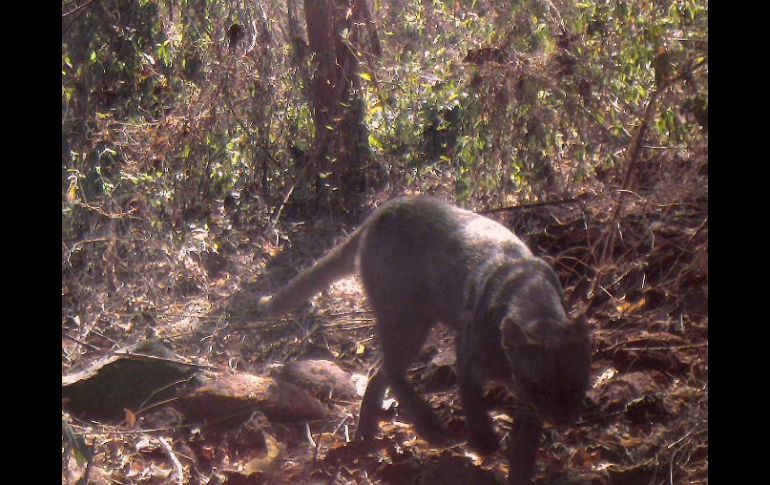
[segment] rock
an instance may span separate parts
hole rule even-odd
[[[322,399],[334,399],[353,400],[357,399],[357,393],[351,374],[343,370],[333,362],[326,360],[305,360],[285,364],[280,376],[308,390]]]
[[[194,391],[183,399],[181,406],[188,419],[195,420],[220,421],[229,417],[234,419],[245,420],[254,410],[259,410],[272,420],[288,421],[317,420],[325,417],[326,411],[323,405],[302,388],[284,380],[242,373],[238,373],[212,380]]]
[[[98,418],[119,419],[124,417],[124,408],[136,412],[141,407],[166,400],[174,396],[183,382],[198,373],[198,369],[181,363],[171,362],[175,357],[173,353],[161,343],[154,341],[142,341],[91,363],[83,369],[62,377],[62,395],[66,408],[75,413],[83,412]],[[151,359],[155,357],[168,360]]]

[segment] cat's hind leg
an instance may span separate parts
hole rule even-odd
[[[405,321],[401,319],[402,315],[384,315],[378,314],[378,326],[383,355],[383,367],[389,386],[398,400],[400,408],[414,426],[418,434],[431,443],[441,445],[449,443],[449,437],[443,424],[428,403],[423,400],[407,379],[406,372],[418,355],[424,341],[430,330],[432,322],[429,318],[420,319],[410,318]]]
[[[358,426],[356,430],[355,439],[366,442],[372,440],[377,432],[378,424],[378,418],[385,392],[388,386],[387,378],[380,362],[376,368],[371,374],[362,401],[359,416]]]

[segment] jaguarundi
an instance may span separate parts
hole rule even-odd
[[[467,444],[485,455],[498,449],[498,441],[483,401],[483,385],[488,379],[506,383],[527,407],[515,415],[509,448],[509,483],[530,483],[544,419],[562,427],[572,422],[577,415],[589,381],[590,339],[584,318],[570,319],[565,309],[561,285],[554,271],[507,228],[485,217],[427,196],[394,198],[372,213],[348,239],[272,296],[261,298],[259,305],[266,316],[278,316],[299,305],[335,281],[358,270],[377,321],[376,328],[382,349],[382,363],[369,380],[362,402],[356,434],[357,440],[370,441],[378,429],[378,415],[385,391],[390,386],[406,416],[421,436],[435,444],[448,444],[448,434],[440,420],[407,381],[405,373],[418,354],[432,326],[440,322],[456,331],[456,351],[459,393],[466,418]]]

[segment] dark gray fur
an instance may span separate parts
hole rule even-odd
[[[510,483],[529,483],[544,419],[561,426],[570,423],[577,415],[588,382],[590,348],[588,332],[583,319],[570,320],[563,305],[561,285],[552,269],[509,230],[489,219],[427,196],[393,199],[377,210],[344,242],[310,269],[300,274],[273,297],[263,298],[260,303],[268,315],[279,315],[300,304],[332,282],[358,269],[377,320],[377,330],[383,353],[383,363],[370,380],[363,398],[356,437],[368,442],[377,432],[377,418],[385,390],[390,387],[399,401],[400,406],[422,436],[435,443],[449,442],[443,424],[408,382],[405,373],[418,354],[432,326],[439,321],[457,331],[456,348],[459,391],[464,410],[469,444],[481,453],[491,453],[499,444],[483,401],[482,385],[488,380],[505,381],[530,409],[515,416],[510,446]]]

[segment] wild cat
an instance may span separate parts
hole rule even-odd
[[[445,426],[405,378],[407,370],[417,356],[432,326],[439,322],[455,330],[459,393],[464,411],[469,445],[485,455],[497,449],[498,441],[483,401],[483,385],[488,379],[507,383],[519,399],[530,406],[515,415],[509,450],[509,483],[530,483],[544,419],[562,427],[575,420],[589,381],[590,349],[589,331],[583,319],[570,319],[563,304],[562,288],[554,271],[507,228],[487,218],[428,196],[392,199],[374,212],[349,238],[271,297],[263,297],[259,302],[266,315],[280,315],[302,303],[334,281],[359,270],[364,288],[377,320],[376,328],[383,354],[382,363],[370,379],[362,403],[355,438],[366,441],[373,438],[378,428],[378,412],[387,387],[391,388],[404,412],[420,435],[433,443],[447,443]]]

